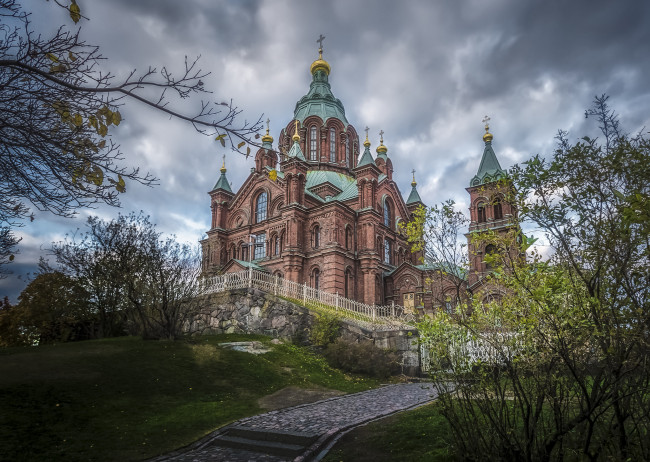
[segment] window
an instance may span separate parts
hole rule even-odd
[[[276,256],[280,254],[280,239],[276,234],[274,241],[274,255],[276,255]]]
[[[312,287],[317,290],[319,290],[320,274],[320,272],[318,268],[317,268],[313,270],[312,279]]]
[[[310,160],[314,161],[318,160],[317,157],[317,130],[315,126],[312,126],[310,130]]]
[[[352,166],[350,160],[350,142],[349,135],[348,138],[346,140],[345,152],[346,156],[346,165],[351,168]]]
[[[384,239],[384,262],[390,264],[391,262],[391,243],[388,239]]]
[[[391,223],[391,213],[390,206],[387,199],[386,201],[385,199],[384,208],[384,224],[386,227],[390,227]]]
[[[487,222],[486,221],[485,204],[481,203],[479,203],[477,207],[478,217],[478,222],[481,223]]]
[[[258,223],[265,220],[267,217],[267,210],[268,196],[266,192],[262,192],[258,197],[256,203],[256,222]]]
[[[502,205],[501,201],[498,197],[494,202],[493,206],[494,218],[495,220],[499,220],[503,218]]]
[[[487,256],[492,255],[497,252],[496,251],[496,247],[492,244],[490,244],[486,246],[485,251],[485,255]],[[494,266],[494,264],[486,262],[486,269],[492,269]]]
[[[330,128],[330,162],[334,163],[335,161],[336,163],[336,132],[334,128]]]
[[[345,288],[345,298],[352,298],[352,290],[351,292],[352,284],[352,275],[351,270],[352,269],[348,268],[345,273],[345,285],[344,290]]]
[[[352,234],[350,226],[346,226],[345,233],[345,246],[346,250],[351,250],[352,242]]]
[[[242,243],[240,247],[241,251],[240,249],[241,260],[246,261],[248,260],[248,244]]]
[[[320,230],[319,226],[315,226],[313,229],[313,246],[314,248],[318,248],[320,245]]]
[[[257,234],[255,238],[254,247],[254,260],[260,259],[266,256],[266,234]]]

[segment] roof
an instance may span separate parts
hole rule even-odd
[[[321,197],[309,190],[325,183],[329,183],[341,191],[341,192],[329,200],[344,201],[358,197],[357,181],[353,178],[345,174],[332,171],[322,170],[313,170],[307,172],[307,179],[305,187],[306,194],[319,200],[324,201]]]
[[[287,157],[295,157],[302,160],[306,160],[303,153],[301,149],[298,141],[294,141],[294,142],[287,155]]]
[[[506,172],[501,167],[495,154],[490,141],[485,141],[485,147],[480,165],[477,174],[472,179],[469,186],[476,186],[495,181],[506,176]]]
[[[464,269],[456,265],[444,262],[443,263],[437,262],[431,262],[421,265],[416,265],[416,268],[423,271],[435,271],[440,270],[446,273],[454,275],[464,280],[467,278],[467,271]]]
[[[422,203],[422,201],[418,192],[417,191],[416,186],[412,186],[412,189],[406,202],[407,206],[408,205],[414,204],[419,202]]]
[[[225,168],[221,171],[221,175],[213,188],[213,190],[220,189],[224,190],[228,192],[232,193],[232,191],[226,176]]]
[[[309,92],[297,102],[294,112],[294,119],[297,119],[302,124],[306,118],[312,115],[317,115],[322,119],[323,123],[330,118],[335,118],[341,121],[344,125],[346,129],[349,124],[345,116],[345,110],[340,100],[334,97],[332,93],[327,74],[323,72],[314,72],[310,86]]]
[[[356,167],[357,168],[358,168],[365,165],[372,164],[376,165],[373,158],[372,159],[372,155],[370,152],[369,145],[366,145],[364,152],[361,158]]]
[[[265,268],[253,262],[245,261],[236,259],[232,259],[232,261],[236,263],[245,268],[250,268],[262,271],[268,272],[269,271]]]

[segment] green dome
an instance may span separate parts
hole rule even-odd
[[[335,118],[341,121],[346,128],[349,124],[345,116],[345,110],[340,100],[333,96],[327,74],[323,69],[316,67],[312,75],[312,79],[309,92],[297,102],[294,112],[294,118],[302,124],[307,117],[314,115],[320,116],[324,124],[330,118]]]

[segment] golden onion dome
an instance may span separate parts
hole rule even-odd
[[[380,131],[380,144],[377,148],[376,151],[378,154],[387,152],[387,148],[384,144],[383,146],[383,131],[384,130]]]
[[[299,142],[300,140],[300,136],[298,132],[298,120],[296,120],[295,123],[295,131],[293,136],[292,137],[293,141],[295,142]]]
[[[225,154],[223,157],[223,161],[222,166],[220,170],[221,173],[224,174],[225,174],[227,170],[226,171],[225,160]]]
[[[311,66],[310,71],[312,75],[315,74],[316,71],[320,70],[324,71],[327,75],[329,75],[331,70],[329,63],[322,58],[322,48],[320,48],[319,51],[319,58],[313,62]]]
[[[493,135],[491,133],[487,132],[483,135],[483,141],[486,142],[491,142],[493,139]]]
[[[263,143],[272,143],[274,139],[273,138],[269,133],[269,132],[268,128],[266,133],[261,139]]]

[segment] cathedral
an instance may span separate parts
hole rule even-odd
[[[333,95],[329,81],[330,65],[323,59],[320,47],[318,59],[311,64],[311,82],[308,93],[297,101],[292,119],[279,133],[276,148],[268,127],[255,157],[255,167],[237,192],[233,192],[227,179],[225,161],[215,187],[210,191],[212,218],[206,239],[201,241],[204,275],[240,271],[251,267],[286,279],[368,304],[388,305],[392,303],[429,312],[439,307],[447,292],[451,293],[458,287],[472,290],[485,285],[488,269],[480,256],[491,249],[474,249],[469,235],[487,229],[505,233],[514,227],[512,218],[516,212],[507,202],[498,182],[505,175],[491,146],[492,137],[486,124],[483,156],[476,175],[469,185],[471,224],[467,234],[470,244],[470,272],[453,271],[433,284],[431,275],[440,269],[434,262],[424,262],[422,252],[412,252],[399,224],[410,220],[414,211],[424,204],[418,192],[414,175],[406,201],[393,178],[393,165],[382,137],[373,157],[367,127],[361,144],[358,129],[348,122],[342,102]]]

